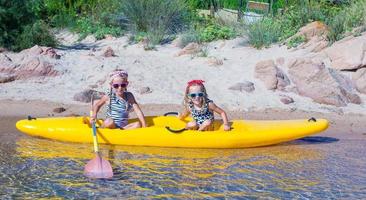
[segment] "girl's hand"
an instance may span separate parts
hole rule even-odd
[[[224,131],[230,131],[231,129],[230,125],[228,124],[224,124]]]
[[[96,122],[96,116],[92,116],[91,115],[90,120],[91,125],[93,122]]]
[[[180,120],[184,120],[183,119],[181,115],[181,113],[178,112],[177,118]]]

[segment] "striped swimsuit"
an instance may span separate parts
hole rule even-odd
[[[214,116],[213,112],[209,110],[209,108],[208,104],[214,101],[207,99],[205,105],[204,105],[202,110],[198,110],[194,108],[194,106],[192,102],[189,103],[189,107],[191,112],[192,117],[199,126],[202,125],[203,122],[207,120],[214,120]]]
[[[107,118],[111,118],[114,122],[116,126],[116,127],[121,128],[125,127],[128,123],[129,113],[130,109],[131,111],[132,105],[128,103],[129,102],[117,96],[114,92],[111,95],[109,91],[108,94],[110,98],[110,103],[107,109],[107,113],[106,116]],[[123,93],[124,97],[128,97],[126,93]]]

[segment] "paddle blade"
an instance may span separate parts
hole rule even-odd
[[[111,165],[108,161],[104,159],[97,153],[96,152],[96,157],[88,162],[85,167],[84,170],[84,175],[90,178],[112,178],[113,176],[113,171]]]

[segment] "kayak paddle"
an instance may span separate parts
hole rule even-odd
[[[96,125],[96,118],[92,123],[92,128],[93,140],[94,146],[95,158],[89,161],[86,165],[84,169],[84,175],[90,178],[112,178],[113,176],[113,171],[111,165],[107,160],[103,159],[100,152],[99,153],[97,137],[96,132],[97,134]],[[92,105],[90,113],[90,117],[92,117],[93,113],[93,96],[91,102]]]

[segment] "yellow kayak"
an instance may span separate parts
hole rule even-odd
[[[231,121],[232,130],[228,131],[223,130],[222,121],[216,120],[214,124],[214,130],[202,132],[193,130],[183,130],[182,128],[189,119],[188,118],[183,121],[174,116],[153,116],[145,118],[149,127],[130,130],[112,129],[97,128],[97,132],[98,142],[104,144],[142,146],[175,147],[192,148],[240,148],[264,146],[276,144],[297,139],[323,131],[328,128],[328,121],[324,119],[280,120],[265,121],[263,120],[235,120]],[[19,121],[15,124],[18,130],[29,135],[61,141],[67,142],[88,143],[93,143],[91,128],[89,121],[89,117],[69,117],[47,118],[29,118]],[[130,122],[136,121],[138,119],[131,119]],[[100,125],[102,121],[96,123]],[[180,131],[173,131],[180,129]]]

